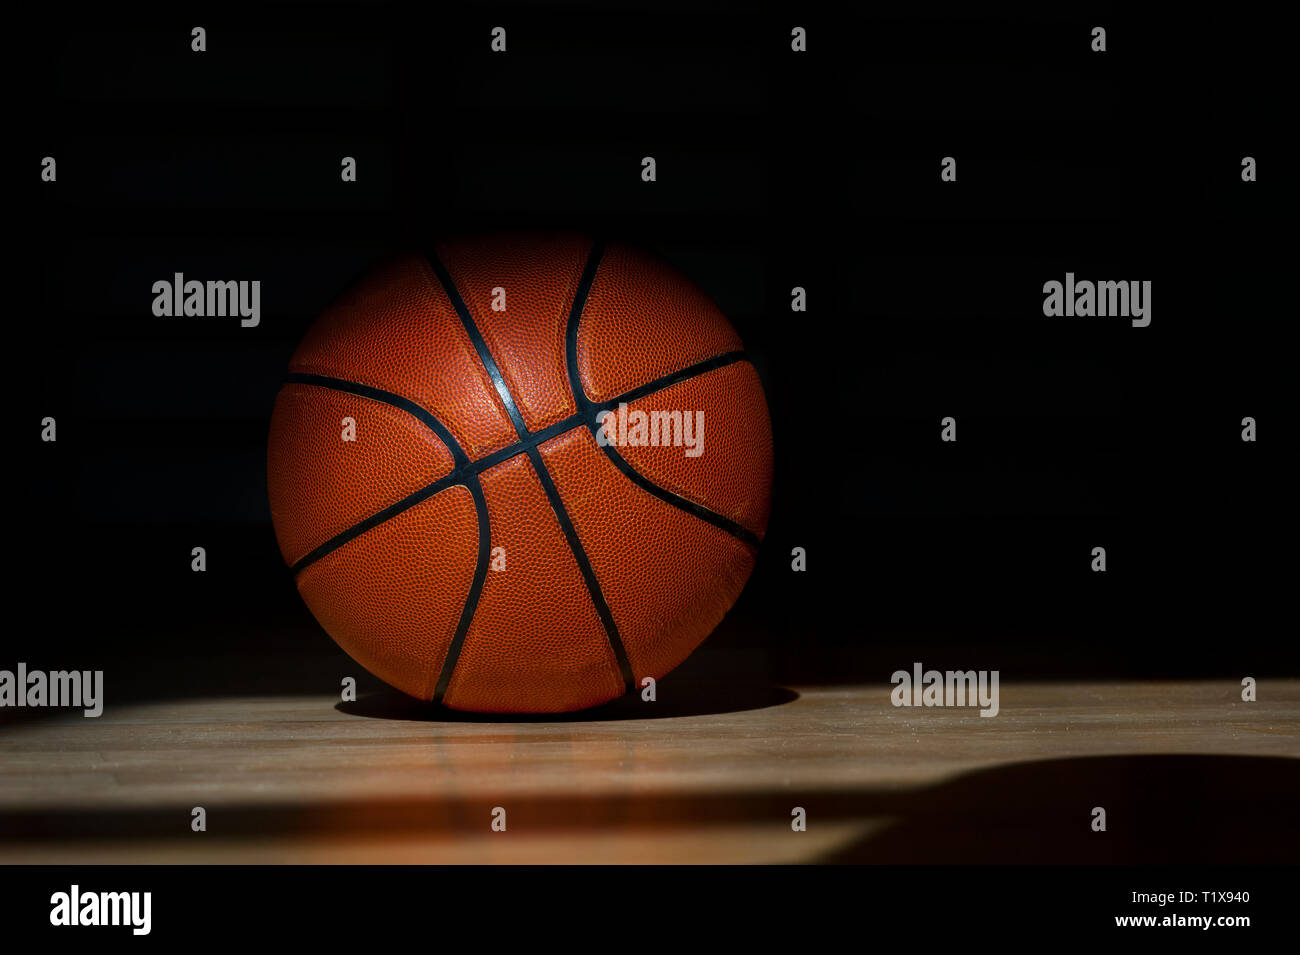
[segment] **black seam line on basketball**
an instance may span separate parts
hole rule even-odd
[[[595,436],[599,429],[595,416],[596,410],[608,410],[606,406],[598,405],[588,398],[582,385],[577,363],[577,339],[582,313],[594,281],[604,249],[603,244],[597,243],[592,249],[580,280],[566,328],[566,365],[571,390],[581,415]],[[609,445],[602,445],[597,441],[598,446],[623,474],[640,487],[661,500],[717,527],[754,547],[759,545],[759,537],[740,524],[652,482],[637,471]],[[683,370],[681,379],[669,375],[666,386],[692,376],[684,372],[698,374],[734,362],[743,357],[743,353],[732,351]],[[644,397],[635,391],[628,394]]]
[[[467,596],[452,640],[448,648],[432,698],[432,702],[441,703],[462,649],[466,635],[478,605],[488,570],[491,548],[491,531],[489,514],[483,488],[476,477],[467,483],[475,504],[478,525],[479,543],[476,567],[471,587]]]
[[[492,380],[495,389],[508,414],[519,437],[523,440],[530,435],[511,393],[454,281],[434,250],[427,250],[426,257],[453,306],[481,361]]]
[[[522,417],[511,392],[457,286],[444,264],[433,249],[426,251],[426,258],[443,287],[476,351],[483,366],[491,378],[495,389],[509,417],[521,443],[531,442],[528,453],[536,454],[535,447],[538,439],[530,433]],[[444,672],[439,681],[444,685],[450,678],[457,661],[452,660],[449,667],[444,663]],[[475,608],[468,607],[464,623],[467,630]],[[553,507],[560,513],[564,512],[556,494],[552,499]],[[441,698],[435,695],[435,701]]]
[[[294,383],[314,385],[365,397],[385,403],[411,414],[431,430],[447,447],[458,468],[469,463],[468,457],[447,428],[430,412],[415,402],[396,394],[349,380],[313,374],[291,373],[286,378],[286,383]]]
[[[465,456],[450,434],[442,435],[445,427],[420,406],[398,395],[342,379],[296,373],[288,376],[285,382],[305,384],[359,395],[390,404],[413,415],[431,427],[447,443],[454,457],[463,462],[450,473],[366,518],[315,548],[296,562],[291,569],[295,576],[308,566],[370,529],[452,486],[463,485],[484,471],[589,422],[580,414],[574,415],[531,435],[525,440],[471,462]],[[745,360],[742,352],[732,352],[700,363],[598,404],[588,403],[593,410],[611,410],[621,403],[647,396],[678,382],[736,361]]]
[[[600,402],[588,402],[593,411],[612,410],[622,403],[628,403],[650,395],[673,385],[716,369],[747,359],[744,351],[735,351],[721,354],[697,363],[641,386],[615,398]]]
[[[567,321],[565,341],[565,362],[570,386],[579,414],[586,416],[592,412],[591,402],[582,386],[577,364],[577,339],[582,313],[590,293],[604,250],[604,242],[595,242],[590,252],[578,285]]]
[[[611,461],[623,474],[640,487],[656,497],[720,529],[755,548],[759,546],[760,540],[752,531],[738,523],[650,481],[639,472],[610,445],[605,445],[600,447]]]
[[[622,639],[589,560],[564,507],[538,452],[534,450],[529,454],[552,500],[552,504],[585,580],[590,596],[605,629],[609,643],[618,663],[626,694],[635,689],[635,676],[631,668]],[[604,249],[604,243],[598,241],[593,243],[575,291],[566,326],[565,345],[565,364],[578,418],[582,423],[586,423],[593,410],[578,381],[576,351],[577,326],[589,295]]]
[[[635,679],[628,657],[611,610],[606,602],[593,568],[564,505],[558,490],[555,486],[536,447],[529,447],[527,454],[548,498],[565,537],[574,556],[617,662],[626,692],[631,692],[634,687]]]
[[[586,422],[584,415],[579,413],[529,435],[526,439],[474,462],[469,460],[447,428],[432,414],[415,402],[396,394],[346,379],[305,373],[289,373],[284,383],[306,384],[357,395],[385,403],[411,414],[431,429],[446,444],[457,463],[456,470],[461,471],[467,468],[473,473],[527,451],[528,447],[544,442]],[[591,412],[614,410],[621,404],[639,400],[673,385],[724,366],[748,359],[744,352],[736,351],[719,355],[662,377],[618,396],[599,402],[586,401],[586,405]]]
[[[467,483],[465,474],[453,472],[445,477],[414,492],[401,500],[378,511],[324,542],[302,557],[292,566],[291,571],[295,576],[320,559],[374,527],[387,521],[408,509],[424,501],[449,487]]]
[[[617,628],[590,563],[558,492],[546,471],[537,448],[538,440],[529,433],[512,395],[481,334],[449,273],[435,252],[429,251],[426,255],[435,273],[442,284],[493,383],[496,390],[532,462],[582,573],[591,598],[603,625],[620,669],[626,690],[630,692],[633,687],[634,677]],[[595,265],[590,261],[579,284],[574,307],[580,312],[594,276]],[[597,251],[595,261],[600,258]]]

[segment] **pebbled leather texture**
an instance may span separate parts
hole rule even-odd
[[[268,487],[272,516],[285,561],[292,565],[319,544],[452,471],[452,454],[427,427],[405,412],[378,401],[313,386],[290,383],[281,389],[271,416],[268,463]],[[345,417],[355,421],[355,441],[342,441]]]
[[[773,471],[771,427],[761,385],[753,368],[748,362],[738,362],[687,379],[629,404],[630,410],[671,412],[697,410],[702,412],[703,428],[702,454],[688,457],[681,446],[622,446],[616,449],[641,474],[656,484],[737,522],[761,537],[765,532],[770,506],[770,481],[761,479]]]
[[[529,429],[535,431],[573,415],[577,409],[567,382],[564,346],[569,311],[582,268],[592,244],[588,239],[513,236],[440,245],[436,248],[492,354]],[[494,288],[505,290],[505,311],[495,311],[491,306]]]
[[[490,515],[493,548],[498,548],[498,570],[490,565],[483,590],[444,701],[449,707],[489,712],[572,710],[592,706],[620,695],[623,689],[616,660],[573,555],[527,456],[522,454],[484,473],[482,481]]]
[[[382,523],[305,568],[297,578],[302,597],[324,629],[358,662],[388,683],[417,698],[430,699],[473,579],[477,552],[477,520],[469,491],[464,487],[452,487]]]
[[[407,256],[370,274],[327,310],[312,326],[291,360],[290,371],[341,378],[383,389],[410,399],[438,417],[472,459],[517,441],[517,436],[491,382],[447,296],[422,256]]]
[[[700,361],[742,348],[741,340],[719,309],[704,293],[664,263],[639,251],[611,246],[604,255],[579,326],[577,357],[585,391],[593,401],[604,401]]]

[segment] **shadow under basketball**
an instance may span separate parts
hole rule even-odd
[[[789,703],[799,698],[799,694],[787,688],[766,684],[734,683],[688,683],[659,688],[658,697],[653,703],[643,700],[638,692],[590,709],[556,713],[482,713],[459,711],[414,699],[394,689],[385,687],[354,702],[342,702],[335,705],[336,710],[354,716],[383,719],[434,722],[485,723],[514,722],[596,722],[659,719],[712,715],[756,710]]]

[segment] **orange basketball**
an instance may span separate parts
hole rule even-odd
[[[671,671],[707,636],[734,603],[751,571],[770,508],[772,436],[762,387],[737,334],[713,302],[668,265],[629,248],[572,237],[508,236],[445,243],[372,272],[318,318],[296,351],[273,410],[268,449],[269,497],[279,545],[308,607],[337,643],[367,669],[409,695],[457,709],[488,712],[569,711],[604,703]]]

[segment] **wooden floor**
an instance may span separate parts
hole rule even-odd
[[[384,694],[348,706],[323,696],[228,697],[122,705],[95,721],[64,713],[7,724],[0,739],[0,862],[391,862],[510,863],[1037,862],[1296,861],[1300,835],[1300,680],[1261,681],[1257,703],[1243,703],[1236,681],[1002,684],[1001,714],[988,720],[972,709],[895,709],[886,686],[769,687],[756,699],[662,710],[653,719],[639,700],[568,718],[501,721],[429,711]],[[207,809],[207,833],[190,832],[191,809]],[[807,832],[791,831],[793,807],[807,810]],[[506,832],[490,830],[494,806],[506,809]],[[1106,810],[1106,832],[1090,829],[1094,806]]]

